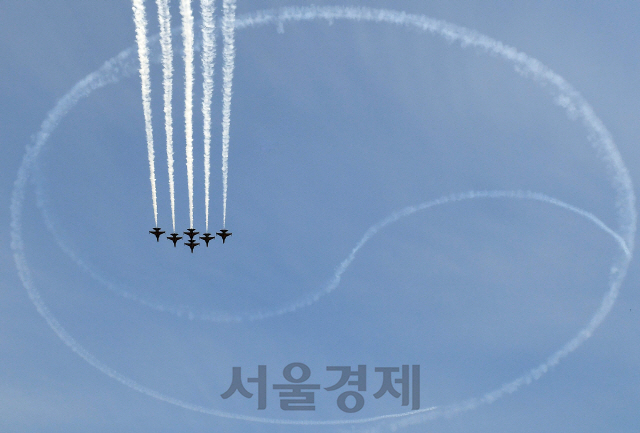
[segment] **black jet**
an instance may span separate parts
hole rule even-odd
[[[149,231],[149,233],[155,235],[157,238],[157,242],[159,242],[160,235],[164,234],[165,232],[160,229],[161,228],[156,227],[151,231]]]
[[[183,238],[176,233],[172,233],[172,235],[166,238],[174,242],[174,247],[178,246],[177,245],[177,241]]]
[[[198,232],[196,232],[195,229],[191,228],[184,232],[183,233],[188,236],[189,236],[190,240],[193,240],[194,236],[200,233]]]
[[[221,231],[216,233],[218,236],[222,237],[223,243],[224,244],[227,237],[232,235],[232,233],[226,233],[229,231],[226,229],[221,229]]]
[[[211,234],[209,233],[204,233],[204,236],[200,237],[200,239],[204,240],[206,243],[207,248],[208,246],[208,242],[211,240],[215,238],[215,236],[211,236]]]
[[[190,247],[191,249],[192,254],[194,249],[200,243],[195,242],[192,238],[190,241],[185,243],[185,245]]]

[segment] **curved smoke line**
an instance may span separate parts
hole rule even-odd
[[[336,275],[341,275],[362,245],[382,227],[416,211],[453,201],[471,198],[521,198],[545,201],[574,212],[590,220],[616,240],[624,252],[614,263],[611,271],[610,286],[600,306],[588,324],[572,339],[540,365],[522,376],[485,395],[454,405],[435,407],[413,412],[366,419],[342,421],[299,421],[270,419],[237,415],[202,407],[163,395],[124,376],[102,363],[85,350],[60,324],[46,306],[33,282],[25,255],[21,221],[28,179],[40,151],[59,122],[76,103],[96,89],[117,81],[133,68],[130,59],[132,48],[124,51],[74,86],[72,90],[59,101],[44,121],[33,145],[28,145],[14,185],[11,206],[11,244],[18,273],[35,307],[58,337],[83,359],[110,377],[131,388],[159,400],[191,410],[223,417],[266,423],[308,425],[351,424],[385,420],[402,419],[389,425],[391,429],[444,416],[448,416],[489,403],[537,379],[589,338],[606,317],[614,304],[632,256],[636,225],[635,198],[630,178],[619,153],[609,133],[582,96],[562,78],[537,61],[493,39],[454,25],[420,16],[391,11],[356,8],[286,8],[279,11],[259,12],[236,21],[236,29],[268,23],[280,25],[286,21],[319,19],[349,19],[410,25],[443,36],[464,46],[476,46],[498,55],[514,63],[519,72],[545,84],[550,84],[558,103],[574,116],[580,118],[588,131],[590,141],[607,166],[616,192],[619,228],[617,233],[592,214],[541,194],[526,192],[474,192],[448,197],[399,211],[371,228],[337,270]]]
[[[277,10],[259,11],[237,22],[236,29],[272,24],[281,26],[285,23],[323,19],[331,23],[335,20],[345,20],[395,24],[410,27],[441,36],[451,42],[457,42],[463,47],[476,47],[498,56],[514,64],[517,72],[542,84],[546,84],[545,89],[550,90],[555,98],[555,102],[566,110],[571,117],[580,118],[588,133],[588,137],[598,155],[605,163],[616,193],[616,206],[619,212],[619,228],[622,236],[631,251],[633,249],[636,222],[635,197],[631,180],[628,172],[609,132],[582,95],[569,84],[566,80],[537,60],[508,45],[472,30],[443,21],[430,18],[424,16],[389,10],[351,7],[290,7]]]

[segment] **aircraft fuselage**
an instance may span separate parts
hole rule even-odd
[[[227,231],[229,230],[225,229],[221,229],[220,232],[215,233],[222,238],[223,244],[225,243],[226,237],[230,236],[233,234]]]
[[[165,232],[160,229],[161,228],[156,227],[151,231],[149,231],[149,233],[155,235],[157,239],[157,242],[159,242],[160,235],[164,234]]]
[[[200,233],[195,231],[195,229],[191,228],[190,228],[185,231],[184,234],[188,236],[189,236],[190,240],[193,240],[194,236],[195,236]]]
[[[192,238],[190,241],[185,243],[185,245],[190,247],[192,254],[194,249],[198,244],[199,246],[199,243],[194,241]]]
[[[201,236],[200,239],[204,240],[206,243],[207,248],[208,246],[209,241],[215,238],[215,236],[211,236],[211,234],[209,233],[204,233],[204,236]]]
[[[176,233],[172,233],[172,235],[166,238],[174,242],[174,247],[178,246],[177,245],[177,241],[183,238]]]

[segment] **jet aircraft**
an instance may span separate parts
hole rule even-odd
[[[227,237],[232,235],[232,233],[226,233],[229,231],[226,229],[221,229],[221,231],[216,233],[218,236],[222,237],[223,243],[224,244]]]
[[[192,254],[195,247],[200,244],[196,242],[192,239],[190,241],[185,243],[185,245],[190,247],[191,249]]]
[[[206,243],[207,248],[208,246],[209,241],[215,238],[215,236],[211,236],[211,234],[209,233],[204,233],[204,236],[200,237],[200,239],[204,240]]]
[[[194,236],[200,233],[195,231],[195,229],[191,228],[190,228],[185,232],[182,232],[186,235],[189,236],[190,240],[193,240]]]
[[[157,242],[159,242],[160,235],[164,234],[165,232],[160,229],[161,228],[156,227],[151,231],[149,231],[149,233],[155,235],[157,238]]]
[[[183,238],[176,233],[172,233],[172,235],[166,238],[174,242],[174,247],[178,246],[177,245],[177,241]]]

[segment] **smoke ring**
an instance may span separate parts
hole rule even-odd
[[[453,405],[423,409],[419,411],[357,420],[301,421],[272,419],[239,415],[202,407],[167,396],[143,386],[105,365],[88,352],[66,331],[49,310],[33,282],[25,254],[21,223],[27,183],[42,148],[60,121],[77,102],[98,88],[114,83],[135,69],[131,49],[126,50],[104,64],[100,69],[84,78],[67,93],[47,115],[33,145],[28,145],[14,185],[11,203],[11,245],[17,270],[31,300],[39,313],[62,341],[87,362],[108,376],[133,389],[151,397],[186,409],[227,418],[275,424],[322,425],[357,424],[376,421],[400,419],[387,425],[392,429],[444,416],[449,416],[487,404],[536,380],[589,338],[606,317],[612,308],[632,257],[636,226],[635,197],[631,181],[623,161],[608,131],[581,95],[562,78],[537,61],[510,47],[478,33],[441,21],[402,12],[361,8],[321,7],[285,8],[278,11],[263,11],[239,18],[236,22],[236,29],[270,23],[282,26],[284,22],[317,19],[344,19],[394,23],[413,26],[437,34],[466,46],[476,46],[513,62],[519,73],[551,86],[557,102],[571,114],[580,118],[588,131],[590,141],[607,166],[616,193],[619,227],[617,232],[609,228],[592,214],[541,194],[526,192],[508,192],[500,191],[459,194],[460,199],[496,196],[542,200],[571,210],[589,219],[612,236],[619,244],[624,253],[619,256],[612,267],[609,288],[600,306],[588,324],[572,339],[540,365],[522,376],[485,395]],[[385,225],[428,206],[424,204],[397,212],[370,229],[352,253],[361,247],[368,238]],[[443,203],[452,201],[449,197],[439,200]],[[340,266],[335,274],[340,275]]]

